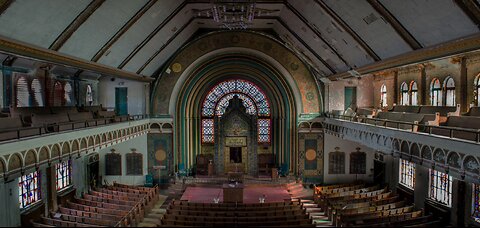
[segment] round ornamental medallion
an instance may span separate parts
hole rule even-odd
[[[308,149],[305,154],[306,159],[309,161],[311,161],[315,159],[316,157],[316,151],[313,149]]]
[[[172,66],[172,68],[173,72],[177,73],[181,72],[182,68],[182,65],[179,63],[174,63]]]
[[[159,161],[164,161],[166,158],[166,154],[165,150],[161,149],[158,149],[155,154],[155,158]]]
[[[290,66],[293,71],[296,71],[299,67],[300,66],[296,63],[291,63]]]

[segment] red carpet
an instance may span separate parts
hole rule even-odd
[[[281,202],[291,199],[290,195],[285,187],[258,186],[246,186],[244,190],[244,203],[259,203],[259,199],[264,193],[266,197],[265,202]],[[187,187],[187,188],[181,198],[183,200],[191,202],[206,203],[213,203],[213,199],[216,197],[219,197],[221,203],[223,200],[223,192],[222,188],[218,187]]]

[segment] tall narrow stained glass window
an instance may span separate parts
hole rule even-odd
[[[212,119],[202,119],[202,142],[205,143],[214,143],[214,120]]]
[[[456,105],[455,96],[455,83],[452,77],[448,77],[445,81],[444,83],[445,95],[445,105],[448,106],[454,106]]]
[[[258,119],[258,142],[261,143],[269,143],[270,141],[270,119]]]
[[[414,81],[413,80],[410,84],[410,97],[411,95],[410,101],[411,101],[410,105],[418,105],[418,90],[417,83]]]
[[[452,177],[447,174],[434,170],[430,169],[430,187],[429,196],[430,198],[447,206],[451,206],[452,198],[452,181],[453,183]]]
[[[480,98],[479,100],[480,92],[480,74],[475,78],[474,85],[474,97],[476,102],[475,103],[476,106],[480,106]]]
[[[430,87],[431,95],[431,105],[434,106],[442,106],[442,96],[441,85],[439,80],[435,78],[436,79],[433,79]]]
[[[400,89],[401,95],[400,105],[409,105],[409,90],[408,86],[406,82],[403,82],[401,85]]]
[[[21,208],[25,208],[37,202],[41,199],[40,178],[40,171],[36,171],[20,177],[19,180],[19,207]]]
[[[70,82],[66,82],[64,88],[64,98],[65,104],[66,106],[70,106],[73,105],[73,90],[71,85]]]
[[[60,163],[56,164],[56,187],[57,191],[60,191],[66,188],[71,185],[72,181],[72,175],[71,160],[67,160],[69,161],[64,161]]]
[[[91,85],[87,85],[86,90],[86,104],[87,106],[91,106],[93,103],[93,94]]]
[[[386,107],[388,106],[387,101],[387,89],[385,84],[384,83],[381,87],[381,107]]]
[[[16,107],[30,107],[30,95],[28,83],[26,77],[22,76],[19,78],[18,79],[16,85]]]
[[[399,173],[400,179],[399,183],[410,189],[414,189],[415,185],[415,164],[406,160],[400,159],[400,169]]]
[[[480,222],[480,185],[476,184],[472,184],[472,217],[476,220],[474,221]]]

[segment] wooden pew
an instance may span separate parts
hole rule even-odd
[[[101,219],[98,219],[87,217],[71,215],[59,213],[51,212],[51,217],[65,221],[75,222],[78,223],[91,225],[108,226],[114,226],[118,223],[115,221]]]

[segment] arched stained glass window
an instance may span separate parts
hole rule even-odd
[[[62,83],[61,84],[58,80],[56,83],[55,81],[54,88],[53,105],[54,106],[62,106],[62,101],[64,97],[64,95]]]
[[[400,90],[401,94],[401,98],[400,105],[409,105],[409,88],[406,82],[403,82],[401,85]]]
[[[44,106],[43,96],[43,92],[42,87],[40,81],[41,80],[35,79],[32,81],[32,85],[31,85],[34,97],[36,107],[37,106],[42,107]]]
[[[429,197],[434,200],[441,203],[445,204],[447,206],[451,206],[452,198],[452,181],[453,183],[452,177],[447,174],[434,170],[430,169],[430,190]]]
[[[222,116],[225,112],[229,104],[229,102],[234,96],[238,96],[238,98],[243,101],[242,102],[245,108],[246,108],[246,112],[250,115],[256,115],[257,113],[257,109],[252,99],[244,94],[234,93],[230,93],[221,98],[217,104],[216,108],[214,109],[216,110],[215,114],[218,116]]]
[[[445,94],[445,105],[448,106],[454,106],[456,105],[455,98],[455,83],[452,77],[448,77],[444,82]]]
[[[66,188],[71,185],[72,181],[71,162],[69,159],[68,161],[64,161],[60,163],[56,164],[56,187],[57,191],[60,191]]]
[[[442,100],[441,85],[439,80],[435,78],[435,79],[432,80],[430,88],[431,92],[431,105],[434,106],[442,106]]]
[[[16,106],[19,107],[29,107],[30,105],[30,96],[28,82],[26,78],[22,76],[17,80],[16,87]]]
[[[385,84],[384,83],[381,87],[381,105],[382,107],[386,107],[388,106],[387,101],[387,89]]]
[[[243,80],[237,79],[239,80],[233,80],[225,81],[220,83],[211,90],[207,95],[203,104],[202,113],[203,116],[209,117],[220,114],[215,112],[216,107],[218,102],[227,95],[232,93],[237,94],[242,94],[247,97],[256,104],[257,112],[259,116],[270,116],[270,106],[268,101],[263,91],[255,85],[249,81]],[[245,100],[247,99],[242,99],[245,106]],[[232,95],[230,99],[234,97]]]
[[[410,84],[410,97],[411,95],[410,101],[411,101],[410,105],[418,105],[418,90],[417,83],[414,81],[413,80]]]
[[[91,85],[87,85],[86,90],[86,104],[87,106],[91,106],[93,103],[93,94]]]
[[[40,178],[40,171],[36,171],[29,174],[20,177],[19,180],[19,207],[21,208],[25,208],[37,202],[41,199]]]
[[[476,106],[480,106],[480,98],[479,100],[480,92],[480,74],[475,78],[474,87],[474,95],[476,103],[475,102]]]
[[[64,88],[64,95],[65,105],[67,106],[71,106],[73,103],[73,90],[71,84],[68,82],[66,82]]]
[[[215,133],[213,116],[223,116],[230,102],[235,96],[239,98],[246,109],[246,113],[250,115],[258,115],[257,126],[259,143],[270,143],[271,139],[271,122],[270,118],[271,112],[269,102],[264,92],[252,82],[240,79],[234,79],[232,80],[224,81],[213,87],[205,97],[202,107],[202,116],[201,127],[202,135],[201,137],[202,143],[214,143]]]

